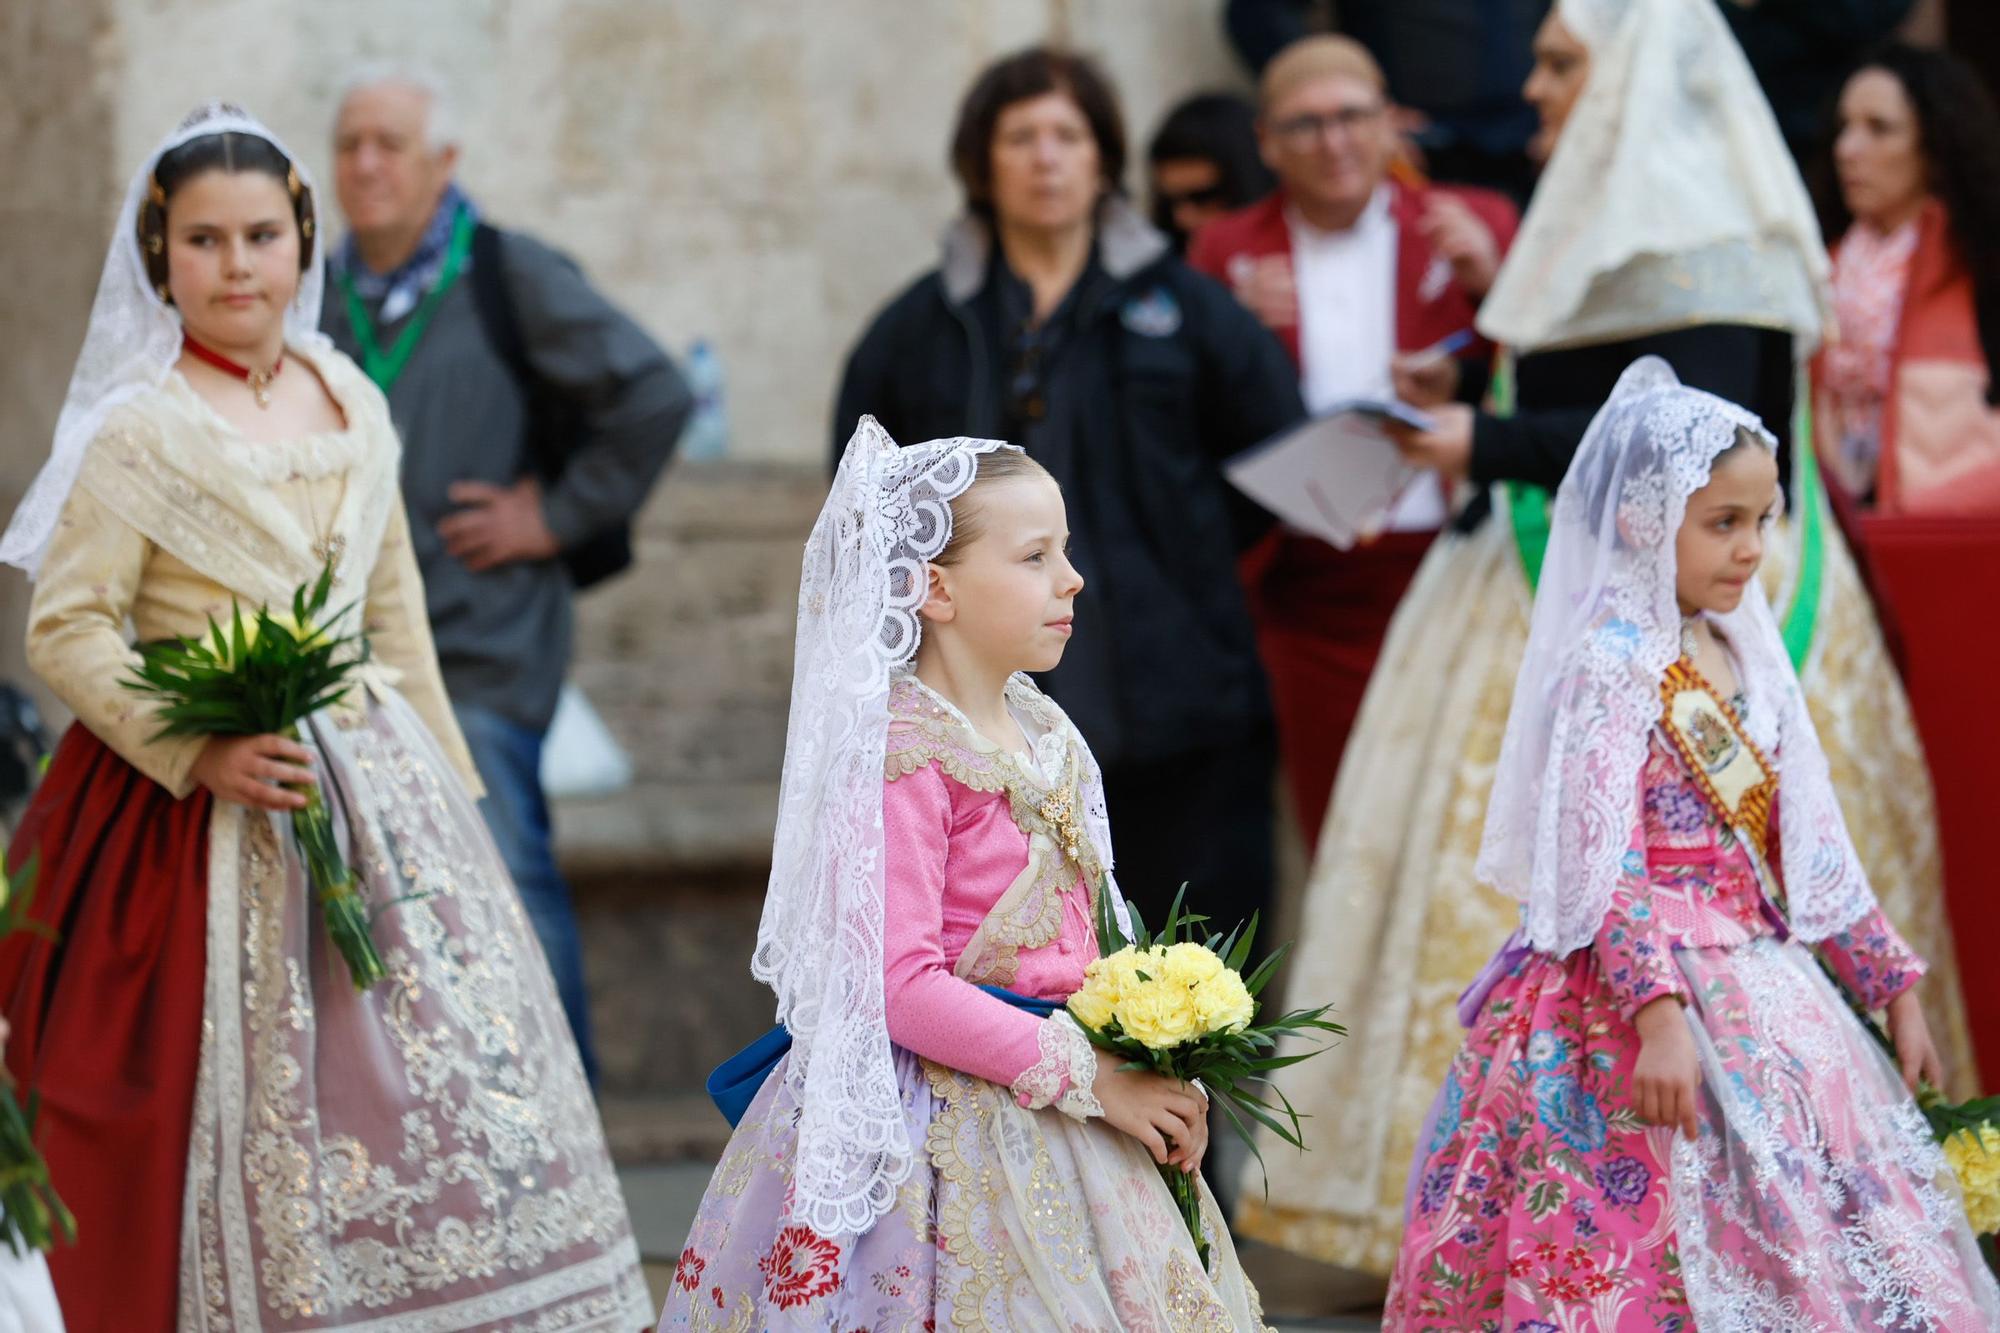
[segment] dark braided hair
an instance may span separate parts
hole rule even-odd
[[[1962,60],[1942,52],[1890,41],[1865,56],[1853,73],[1879,69],[1898,81],[1913,110],[1930,189],[1945,207],[1953,240],[1972,278],[1977,328],[1988,366],[1987,403],[2000,407],[2000,113],[1977,73]],[[1833,159],[1833,142],[1839,133],[1837,116],[1815,168],[1815,191],[1823,232],[1831,240],[1843,234],[1854,220],[1839,190]]]
[[[211,170],[228,173],[261,172],[284,184],[291,198],[294,218],[300,232],[300,272],[308,272],[313,262],[317,218],[311,190],[305,186],[293,163],[268,139],[234,130],[195,137],[163,154],[156,165],[137,216],[138,239],[149,281],[163,300],[169,300],[166,231],[167,204],[185,183]]]

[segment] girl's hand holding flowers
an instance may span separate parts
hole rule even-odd
[[[368,656],[365,635],[340,633],[336,627],[355,620],[352,606],[327,615],[336,566],[330,557],[317,580],[295,590],[291,612],[263,607],[248,617],[234,606],[227,628],[211,620],[207,635],[142,645],[138,670],[121,684],[157,702],[158,737],[203,736],[203,748],[191,770],[194,779],[223,800],[289,815],[293,839],[331,938],[358,990],[365,990],[388,974],[370,933],[371,911],[341,845],[335,816],[313,773],[313,755],[303,743],[318,713],[340,707],[356,687],[352,674]]]
[[[310,786],[317,782],[311,769],[312,753],[305,746],[281,736],[268,734],[248,736],[214,736],[207,742],[189,772],[194,781],[222,800],[267,810],[284,811],[303,809],[309,801],[303,792],[288,789],[293,786]]]
[[[1179,939],[1180,931],[1206,919],[1182,914],[1178,896],[1159,935],[1149,935],[1134,914],[1134,940],[1128,942],[1112,905],[1116,898],[1107,882],[1098,896],[1097,934],[1105,955],[1088,965],[1083,986],[1067,1002],[1067,1011],[1098,1049],[1099,1075],[1093,1090],[1110,1123],[1145,1144],[1159,1166],[1204,1265],[1208,1258],[1197,1172],[1206,1152],[1208,1106],[1215,1103],[1256,1154],[1249,1123],[1255,1120],[1291,1146],[1302,1147],[1298,1114],[1268,1080],[1270,1071],[1307,1059],[1315,1050],[1279,1056],[1275,1048],[1281,1035],[1342,1034],[1343,1028],[1325,1018],[1327,1007],[1294,1011],[1256,1027],[1257,995],[1273,976],[1285,950],[1280,949],[1244,976],[1257,922],[1203,942]]]
[[[1096,1053],[1099,1068],[1091,1091],[1103,1107],[1108,1124],[1138,1140],[1160,1165],[1177,1165],[1190,1172],[1198,1168],[1207,1143],[1206,1102],[1198,1092],[1167,1076],[1147,1071],[1126,1069],[1122,1058],[1100,1048]]]

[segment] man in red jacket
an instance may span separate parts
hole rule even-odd
[[[1461,359],[1460,396],[1475,402],[1484,391],[1493,350],[1471,333],[1474,315],[1519,221],[1510,202],[1490,191],[1431,186],[1398,158],[1398,140],[1381,70],[1363,46],[1342,36],[1314,36],[1292,44],[1269,63],[1262,78],[1259,134],[1262,153],[1281,183],[1271,197],[1210,223],[1194,238],[1190,264],[1224,282],[1279,336],[1299,369],[1304,403],[1316,413],[1352,397],[1392,397],[1392,372],[1446,354]],[[1308,844],[1316,841],[1347,738],[1391,616],[1431,540],[1448,520],[1450,497],[1435,475],[1425,475],[1401,498],[1380,538],[1345,553],[1302,533],[1280,530],[1243,561],[1295,807]]]

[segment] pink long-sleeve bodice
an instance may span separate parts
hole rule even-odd
[[[1085,966],[1098,955],[1093,900],[1102,870],[1082,831],[1081,745],[1057,708],[1023,681],[1010,689],[1009,703],[1036,748],[1033,756],[1010,754],[977,734],[950,706],[910,676],[892,690],[884,792],[885,994],[889,1034],[893,1042],[923,1057],[1010,1086],[1043,1057],[1040,1031],[1046,1021],[978,989],[983,983],[1037,998],[1063,1000],[1081,985]]]

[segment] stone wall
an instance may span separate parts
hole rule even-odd
[[[115,0],[12,0],[0,10],[0,200],[0,382],[0,505],[9,514],[45,457],[104,257],[104,241],[123,186],[114,182],[116,89],[106,55]],[[28,587],[15,571],[0,572],[0,679],[24,680],[26,673],[21,641]]]

